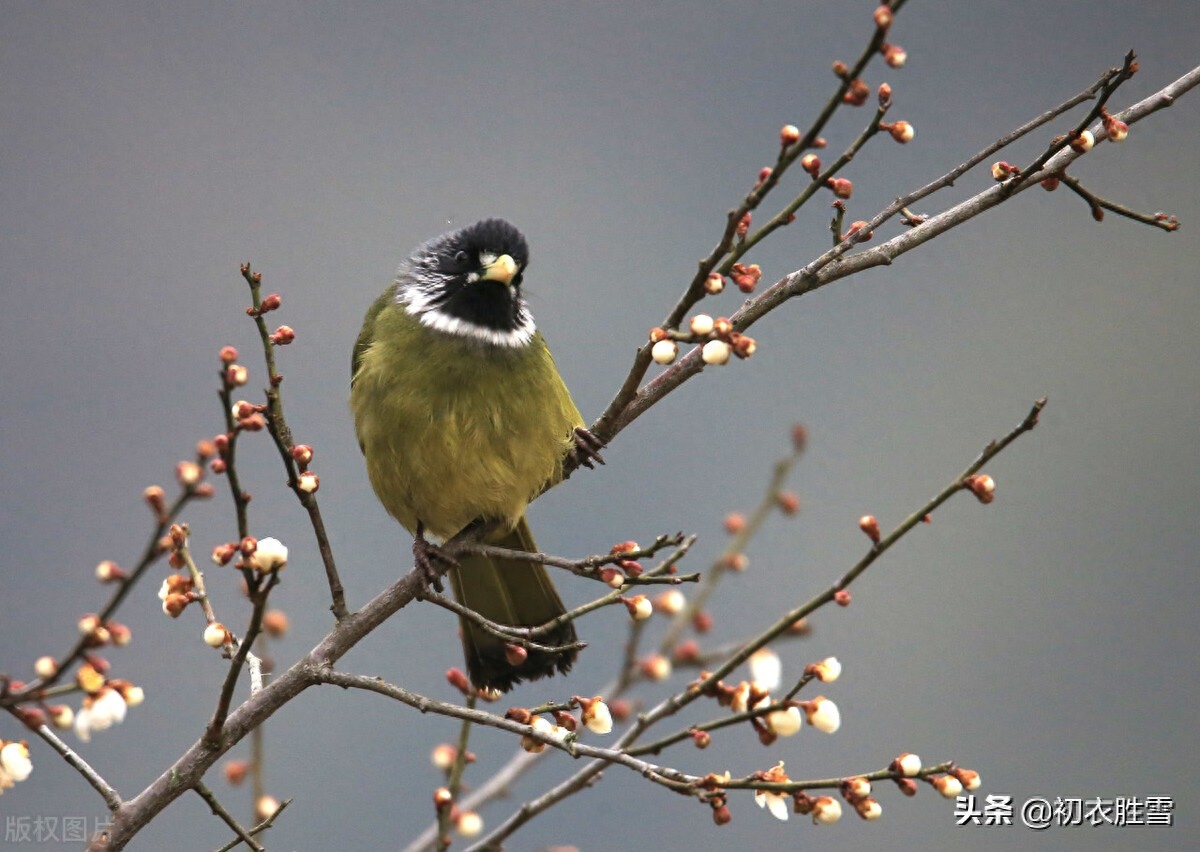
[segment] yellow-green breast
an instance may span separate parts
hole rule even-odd
[[[427,329],[394,302],[395,287],[384,293],[368,314],[357,344],[350,403],[371,482],[384,507],[411,532],[420,520],[435,537],[448,538],[477,517],[517,522],[530,499],[548,483],[561,477],[562,459],[573,442],[573,430],[583,424],[540,333],[525,347],[500,347]]]

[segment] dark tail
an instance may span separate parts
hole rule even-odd
[[[476,556],[459,557],[460,567],[449,572],[455,596],[459,602],[494,622],[512,626],[529,627],[541,625],[564,613],[565,609],[545,567],[532,562]],[[551,654],[531,650],[520,666],[513,666],[506,657],[504,641],[488,633],[476,624],[460,619],[462,641],[470,680],[477,687],[507,691],[519,682],[567,672],[576,659],[577,651]],[[506,548],[535,553],[537,549],[526,520],[523,516],[514,529],[502,538],[488,542]],[[556,646],[576,642],[574,624],[568,623],[535,640],[539,644]]]

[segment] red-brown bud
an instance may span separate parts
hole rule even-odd
[[[856,79],[851,82],[849,87],[843,96],[843,102],[852,106],[860,106],[866,103],[870,94],[869,86],[865,82],[860,79]]]
[[[446,678],[450,685],[459,690],[464,695],[470,695],[472,691],[468,678],[461,670],[456,667],[446,671]]]
[[[518,667],[524,663],[528,657],[528,651],[524,648],[518,645],[506,643],[504,647],[504,652],[505,658],[509,665],[514,667]]]
[[[853,191],[853,185],[850,180],[842,178],[832,178],[828,180],[827,185],[833,192],[837,198],[845,200],[851,198]]]
[[[250,763],[246,760],[229,760],[223,765],[223,770],[226,782],[233,786],[238,786],[244,781],[247,775]]]

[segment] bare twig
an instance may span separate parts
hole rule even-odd
[[[242,826],[220,803],[210,789],[201,781],[194,788],[197,793],[209,806],[213,814],[222,820],[235,834],[240,842],[244,842],[253,852],[265,852],[265,848],[254,840],[249,830]]]

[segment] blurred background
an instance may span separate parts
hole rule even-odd
[[[6,2],[0,12],[0,435],[0,670],[27,679],[37,655],[62,653],[74,640],[75,621],[107,597],[91,576],[98,560],[133,563],[151,527],[140,493],[221,428],[217,350],[233,343],[252,370],[249,396],[264,382],[239,264],[250,260],[284,301],[273,321],[294,326],[298,340],[281,354],[286,409],[297,439],[315,446],[321,505],[353,607],[409,569],[409,537],[379,508],[366,479],[347,408],[350,349],[365,310],[417,242],[489,214],[519,223],[533,246],[526,291],[579,408],[592,420],[610,399],[648,328],[660,322],[761,167],[774,161],[781,124],[807,125],[832,91],[831,61],[851,61],[871,34],[872,2],[612,3],[209,4]],[[857,518],[871,512],[890,530],[1048,395],[1042,425],[987,467],[999,486],[991,507],[961,495],[880,561],[855,586],[852,607],[819,612],[809,638],[782,646],[786,677],[830,654],[844,662],[842,680],[820,690],[840,704],[844,725],[833,737],[811,730],[764,750],[748,727],[722,731],[705,752],[683,747],[663,759],[685,771],[747,773],[783,761],[794,779],[874,771],[905,750],[980,770],[986,792],[1015,798],[1173,796],[1176,827],[955,827],[954,806],[926,788],[912,801],[882,785],[883,819],[824,827],[774,821],[745,794],[731,796],[732,824],[716,829],[706,808],[613,767],[599,785],[530,823],[507,848],[573,844],[584,850],[821,845],[823,849],[1181,849],[1195,833],[1196,584],[1200,294],[1193,232],[1200,218],[1200,93],[1193,93],[1071,168],[1093,191],[1140,210],[1177,213],[1183,229],[1171,235],[1112,216],[1098,225],[1070,192],[1032,191],[897,261],[789,304],[756,327],[757,356],[698,376],[616,440],[601,471],[579,476],[530,509],[539,545],[576,557],[681,529],[701,536],[686,568],[703,569],[723,545],[722,516],[757,502],[795,421],[808,424],[811,448],[791,481],[804,503],[799,517],[771,519],[713,608],[712,643],[740,637],[825,587],[865,553]],[[847,219],[868,218],[891,199],[941,175],[1014,127],[1088,86],[1133,47],[1142,70],[1112,101],[1120,109],[1179,77],[1197,63],[1196,4],[1018,0],[1007,5],[910,2],[889,37],[909,52],[904,69],[872,65],[865,79],[894,85],[893,118],[916,125],[913,144],[874,140],[844,173],[856,183]],[[272,850],[400,847],[431,820],[431,745],[457,736],[458,725],[371,696],[312,689],[266,725],[268,792],[294,801],[264,841]],[[144,788],[201,734],[226,665],[202,643],[199,611],[169,621],[155,596],[165,565],[120,610],[135,640],[110,656],[116,672],[144,686],[147,702],[80,751],[127,798]],[[275,596],[294,628],[272,651],[285,667],[330,628],[326,585],[304,516],[286,489],[275,452],[263,435],[241,444],[253,532],[289,543],[293,559]],[[409,606],[347,657],[341,666],[452,700],[443,671],[462,662],[452,616],[431,606]],[[34,774],[0,800],[5,818],[101,816],[100,798],[43,745],[32,742]],[[589,615],[578,628],[591,643],[571,677],[515,692],[500,707],[591,693],[615,674],[627,625],[622,611]],[[133,849],[213,849],[230,837],[197,796],[185,795],[134,841]],[[751,257],[773,282],[829,245],[825,194]],[[482,814],[489,827],[579,765],[555,753]],[[216,500],[187,512],[198,555],[235,534],[224,481]],[[246,613],[234,572],[208,567],[217,614],[240,633]],[[477,783],[513,753],[512,737],[480,731],[467,783]],[[985,165],[916,209],[932,214],[990,185]],[[826,131],[832,156],[869,120],[869,109],[842,111]],[[1002,158],[1027,163],[1082,113],[1038,131]],[[249,797],[212,774],[212,788],[247,820]],[[564,575],[557,582],[569,604],[589,600],[597,588]],[[704,307],[728,315],[742,298],[733,287]],[[786,177],[777,206],[804,185],[800,170]],[[653,702],[664,688],[642,686],[636,697]],[[0,737],[23,736],[9,718]]]

